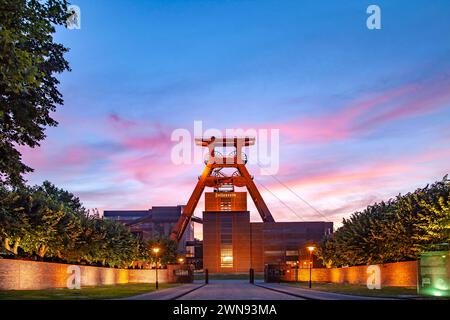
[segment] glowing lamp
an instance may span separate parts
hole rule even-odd
[[[432,294],[435,296],[439,297],[443,296],[442,292],[438,290],[434,290]]]

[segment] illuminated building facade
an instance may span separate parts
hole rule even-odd
[[[223,193],[219,192],[205,193],[205,210],[203,214],[203,266],[211,273],[247,273],[251,267],[257,272],[263,272],[265,264],[296,264],[302,261],[302,253],[305,247],[312,242],[316,243],[322,240],[325,235],[332,232],[334,223],[328,222],[250,222],[250,214],[245,205],[246,192],[235,193],[231,192]],[[230,205],[230,199],[235,199]]]

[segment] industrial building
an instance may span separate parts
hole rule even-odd
[[[198,260],[202,258],[203,268],[212,273],[244,273],[252,269],[257,272],[263,272],[266,265],[292,265],[302,268],[304,263],[308,268],[313,257],[307,252],[306,247],[319,242],[328,234],[333,233],[333,223],[321,221],[315,222],[276,222],[255,184],[246,167],[247,157],[242,151],[243,147],[255,145],[255,139],[250,137],[240,138],[211,138],[196,139],[196,144],[209,149],[209,157],[205,162],[205,167],[190,198],[185,206],[167,207],[154,207],[148,211],[105,211],[105,217],[126,223],[136,233],[141,235],[144,239],[158,237],[164,235],[179,243],[179,248],[187,253],[186,258],[197,265],[201,265]],[[212,188],[213,192],[205,192],[205,207],[202,220],[193,216],[195,209],[206,187]],[[263,222],[250,222],[250,213],[247,208],[248,195],[252,198]],[[203,242],[194,239],[194,221],[203,222]],[[235,149],[227,156],[223,156],[216,148],[230,148]],[[246,188],[248,192],[236,192],[235,187]],[[230,174],[226,172],[230,170],[235,170]]]
[[[184,206],[180,205],[176,206],[155,206],[148,210],[110,210],[104,211],[104,218],[114,220],[130,226],[132,232],[145,240],[154,239],[162,237],[168,237],[172,229],[180,218]],[[179,242],[179,250],[188,256],[193,254],[193,247],[187,246],[187,242],[194,241],[194,220],[191,220],[187,226],[186,231]]]
[[[303,261],[310,261],[306,251],[306,247],[311,244],[320,242],[326,234],[332,233],[333,227],[333,222],[250,222],[250,213],[246,207],[247,194],[243,192],[213,192],[205,194],[205,210],[203,214],[203,266],[211,273],[245,273],[252,269],[258,272],[264,271],[264,266],[270,264],[290,264],[302,267]]]

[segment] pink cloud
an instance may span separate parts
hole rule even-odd
[[[399,174],[406,172],[409,170],[408,166],[397,163],[387,163],[373,164],[374,163],[365,165],[358,169],[344,168],[341,170],[338,169],[333,172],[314,174],[305,174],[291,182],[290,183],[301,186],[312,185],[321,185],[341,183],[341,184],[372,179],[374,178],[383,177],[388,175]]]
[[[152,153],[157,153],[159,152],[163,154],[167,152],[171,148],[170,137],[170,133],[166,131],[159,131],[152,134],[137,136],[127,136],[122,138],[121,142],[124,148],[132,150],[145,151],[152,151]]]
[[[413,179],[421,173],[418,169],[422,164],[443,163],[450,159],[450,149],[432,149],[425,152],[409,153],[404,153],[393,159],[380,157],[366,161],[360,164],[356,163],[349,165],[343,163],[339,166],[331,167],[327,170],[321,170],[323,165],[319,162],[310,165],[309,170],[304,170],[301,167],[297,172],[291,171],[289,175],[292,179],[284,181],[287,184],[299,187],[317,186],[344,185],[350,186],[355,184],[359,184],[363,185],[377,179],[391,178],[397,176],[409,177]],[[335,194],[343,194],[346,192],[341,187],[335,190]],[[448,168],[443,166],[444,171]],[[401,180],[404,182],[405,178]]]
[[[62,181],[67,181],[77,177],[81,177],[91,172],[94,163],[105,156],[101,150],[97,150],[88,146],[80,145],[70,145],[66,146],[57,144],[53,144],[54,146],[50,149],[47,145],[34,149],[26,149],[22,150],[23,158],[24,163],[32,167],[35,171],[24,177],[28,180],[31,179],[35,183],[39,183],[43,180],[50,180],[55,183]]]
[[[443,85],[439,85],[431,88],[423,87],[419,89],[410,97],[408,97],[407,101],[399,104],[393,108],[379,115],[375,116],[360,124],[355,128],[356,130],[360,129],[369,128],[392,121],[404,118],[428,114],[446,106],[446,103],[450,103],[450,86],[445,84]]]
[[[411,84],[376,94],[369,98],[357,101],[343,108],[315,116],[298,119],[287,123],[272,124],[268,126],[280,129],[282,135],[285,135],[290,143],[325,143],[352,138],[389,122],[415,116],[431,113],[446,106],[446,102],[450,102],[450,83],[449,78],[439,81],[434,81],[424,84]]]
[[[142,120],[130,120],[113,114],[101,119],[83,119],[76,116],[65,116],[63,120],[66,124],[60,131],[60,135],[51,135],[43,142],[41,147],[33,149],[22,147],[23,161],[36,170],[34,174],[45,176],[52,173],[57,173],[58,178],[69,178],[81,173],[89,174],[93,173],[92,166],[98,161],[103,161],[103,166],[97,170],[101,170],[115,179],[120,175],[129,174],[128,179],[136,179],[140,181],[150,180],[151,174],[155,172],[159,174],[171,172],[164,162],[170,162],[170,138],[171,128],[157,123],[148,123]],[[89,142],[78,139],[80,131],[84,138],[91,137]]]
[[[69,140],[57,141],[56,136],[50,136],[40,149],[24,152],[24,159],[45,175],[51,173],[58,179],[62,176],[72,177],[85,174],[87,180],[92,171],[103,180],[93,181],[79,193],[82,200],[90,207],[123,209],[128,208],[145,209],[153,205],[173,205],[186,203],[196,183],[202,169],[202,165],[174,166],[169,158],[172,146],[170,138],[173,127],[156,122],[150,122],[139,119],[127,119],[115,113],[101,119],[63,118],[61,122],[68,122],[71,126],[62,126],[63,130],[86,133],[96,141],[92,145],[79,140],[75,134],[69,136]],[[434,175],[444,167],[420,168],[424,164],[433,165],[450,157],[450,151],[440,148],[426,153],[404,154],[394,160],[380,157],[363,163],[326,160],[319,160],[300,166],[296,163],[282,166],[280,176],[284,183],[297,190],[316,206],[323,209],[327,215],[350,213],[358,206],[366,205],[385,192],[393,190],[403,191],[407,187],[422,181],[430,182],[439,178]],[[439,85],[409,85],[376,94],[369,98],[357,100],[347,106],[319,115],[298,119],[285,124],[270,124],[270,127],[280,128],[290,143],[314,142],[318,144],[349,139],[392,121],[433,112],[443,107],[450,96],[446,83]],[[277,220],[293,220],[298,219],[265,192],[265,197]],[[291,195],[289,202],[304,212],[305,217],[310,218],[311,213]],[[267,185],[271,190],[280,191],[280,186],[275,182]],[[94,169],[90,166],[99,159],[103,161],[100,167]],[[330,208],[329,200],[339,202]],[[197,213],[201,212],[203,203],[199,203]],[[293,177],[284,181],[284,176]]]
[[[405,86],[379,95],[363,101],[357,102],[345,108],[329,113],[309,118],[297,120],[297,121],[279,125],[282,134],[286,134],[290,138],[295,141],[326,142],[343,139],[350,137],[353,132],[351,126],[359,118],[365,115],[365,113],[377,106],[384,104],[395,98],[400,97],[415,89],[413,86]]]
[[[108,130],[114,131],[112,138],[121,148],[109,157],[110,163],[107,169],[112,172],[117,172],[115,180],[134,180],[147,185],[156,185],[174,178],[191,169],[189,166],[176,166],[172,164],[171,157],[171,153],[172,145],[170,137],[173,129],[160,123],[154,123],[137,120],[130,121],[121,117],[114,115],[108,123]],[[125,126],[128,130],[116,130],[116,125]]]
[[[381,157],[360,163],[348,164],[343,163],[339,166],[331,167],[327,170],[320,170],[322,165],[318,164],[316,170],[312,164],[307,171],[300,167],[297,172],[291,170],[288,176],[292,179],[279,179],[321,211],[327,216],[347,215],[376,201],[386,200],[400,193],[408,192],[440,179],[448,173],[448,164],[450,160],[450,149],[438,149],[442,146],[436,146],[426,152],[404,153],[394,158]],[[309,208],[279,183],[266,177],[265,185],[276,194],[285,196],[285,200],[291,207],[296,208],[301,215],[309,219],[313,216],[317,218],[324,218]],[[292,214],[285,210],[280,215],[285,218],[290,216],[293,220]],[[269,205],[270,209],[278,200],[272,199]],[[262,178],[257,176],[257,180]],[[277,212],[281,212],[278,208]]]
[[[173,128],[162,123],[142,120],[130,120],[115,114],[109,115],[104,124],[105,130],[108,134],[109,138],[120,144],[124,151],[139,151],[165,154],[171,147],[171,140],[170,138]]]
[[[174,184],[173,178],[178,177],[191,169],[191,167],[185,166],[177,166],[173,165],[169,157],[160,158],[159,156],[153,156],[147,155],[139,158],[129,157],[125,157],[114,162],[111,167],[118,171],[124,179],[133,179],[145,184],[152,182],[152,184]]]
[[[50,171],[57,170],[61,168],[66,168],[70,170],[76,168],[80,168],[88,165],[95,159],[98,152],[95,152],[95,150],[80,144],[74,145],[65,145],[57,142],[51,139],[47,139],[40,147],[35,148],[21,147],[20,150],[22,154],[24,162],[29,164],[37,171]]]
[[[117,114],[110,114],[108,118],[107,119],[107,123],[115,129],[123,130],[127,130],[137,125],[137,121],[125,119]]]

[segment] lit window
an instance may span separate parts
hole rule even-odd
[[[232,247],[228,245],[222,245],[221,248],[221,267],[224,268],[232,268],[233,266],[233,256]]]
[[[233,268],[233,258],[232,235],[232,217],[228,217],[224,216],[226,217],[221,217],[220,234],[220,266],[223,268]]]

